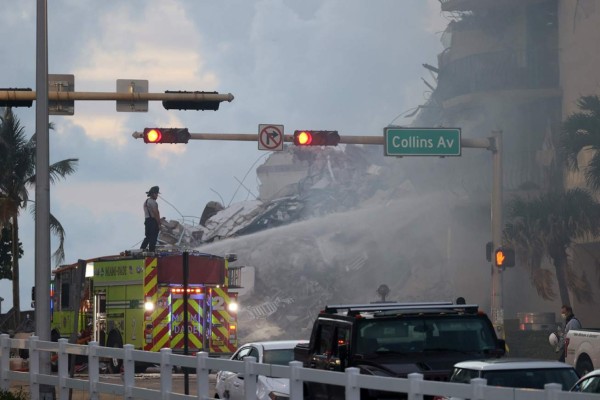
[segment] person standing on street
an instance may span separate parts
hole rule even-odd
[[[146,200],[143,205],[145,219],[144,223],[145,227],[145,237],[141,245],[141,249],[145,251],[148,246],[150,252],[155,252],[156,243],[158,238],[160,223],[160,215],[158,207],[157,199],[159,192],[159,186],[152,186],[148,192],[146,192],[148,198]]]
[[[558,352],[560,352],[559,361],[565,362],[565,356],[566,358],[565,349],[565,340],[567,332],[572,329],[581,329],[582,327],[581,323],[575,316],[572,309],[569,305],[563,305],[561,308],[561,316],[565,323],[562,333],[559,338]]]

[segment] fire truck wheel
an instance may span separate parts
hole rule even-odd
[[[119,333],[114,331],[109,334],[107,342],[107,347],[123,348],[123,344],[122,339]],[[109,364],[109,371],[112,373],[120,373],[122,365],[122,359],[118,358],[111,358]]]

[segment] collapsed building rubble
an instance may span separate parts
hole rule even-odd
[[[276,194],[286,194],[280,197],[273,197],[273,190],[269,193],[261,192],[261,199],[239,202],[226,207],[215,201],[208,202],[197,225],[175,220],[165,221],[160,226],[159,243],[166,247],[191,248],[215,241],[249,234],[298,221],[351,209],[373,197],[387,197],[391,198],[397,194],[398,189],[392,189],[381,183],[380,175],[386,170],[382,164],[384,160],[365,146],[346,145],[334,148],[309,148],[287,147],[283,156],[291,160],[286,169],[276,159],[283,155],[275,153],[257,170],[259,178],[267,186],[267,180],[278,180]],[[296,182],[294,175],[286,173],[295,166],[304,172]],[[270,163],[273,158],[275,167],[269,172]],[[261,175],[260,170],[268,172]]]

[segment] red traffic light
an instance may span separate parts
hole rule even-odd
[[[496,249],[494,253],[494,260],[495,266],[499,268],[504,267],[511,267],[515,265],[515,254],[514,249],[501,247]]]
[[[326,131],[296,130],[294,133],[294,144],[298,146],[336,146],[340,141],[340,137],[337,131]]]
[[[143,138],[145,143],[157,143],[161,144],[164,143],[188,143],[191,136],[187,128],[145,128],[143,134]]]
[[[296,131],[294,135],[294,143],[297,145],[310,145],[312,141],[312,136],[311,132],[307,131]]]

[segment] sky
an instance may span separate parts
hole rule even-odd
[[[150,102],[148,113],[117,112],[115,101],[76,101],[74,116],[49,116],[55,128],[50,133],[50,162],[76,157],[80,160],[76,173],[50,187],[50,209],[66,230],[65,264],[139,247],[144,235],[142,204],[150,187],[160,185],[159,211],[167,220],[200,217],[206,203],[214,200],[229,204],[254,198],[259,184],[254,171],[271,152],[259,150],[257,142],[191,140],[187,145],[151,145],[131,136],[147,127],[187,127],[191,133],[237,133],[258,134],[258,124],[282,124],[286,135],[297,129],[339,130],[340,135],[383,135],[383,128],[391,123],[408,125],[411,120],[402,115],[426,101],[429,90],[421,78],[432,80],[423,63],[437,65],[437,56],[443,49],[439,38],[448,21],[442,16],[438,0],[254,0],[207,1],[203,0],[134,0],[126,1],[56,0],[48,2],[48,58],[49,74],[74,74],[76,92],[115,92],[117,79],[148,79],[150,92],[157,93],[167,90],[211,91],[234,94],[234,101],[221,103],[219,111],[192,111],[164,110],[160,102]],[[28,87],[35,90],[36,64],[36,0],[0,0],[0,87]],[[30,290],[34,282],[34,217],[26,210],[20,214],[20,235],[25,253],[21,261],[21,309],[29,309]],[[29,137],[35,131],[35,102],[33,107],[13,109]],[[11,281],[0,280],[3,313],[12,307]],[[53,238],[51,252],[57,248]]]

